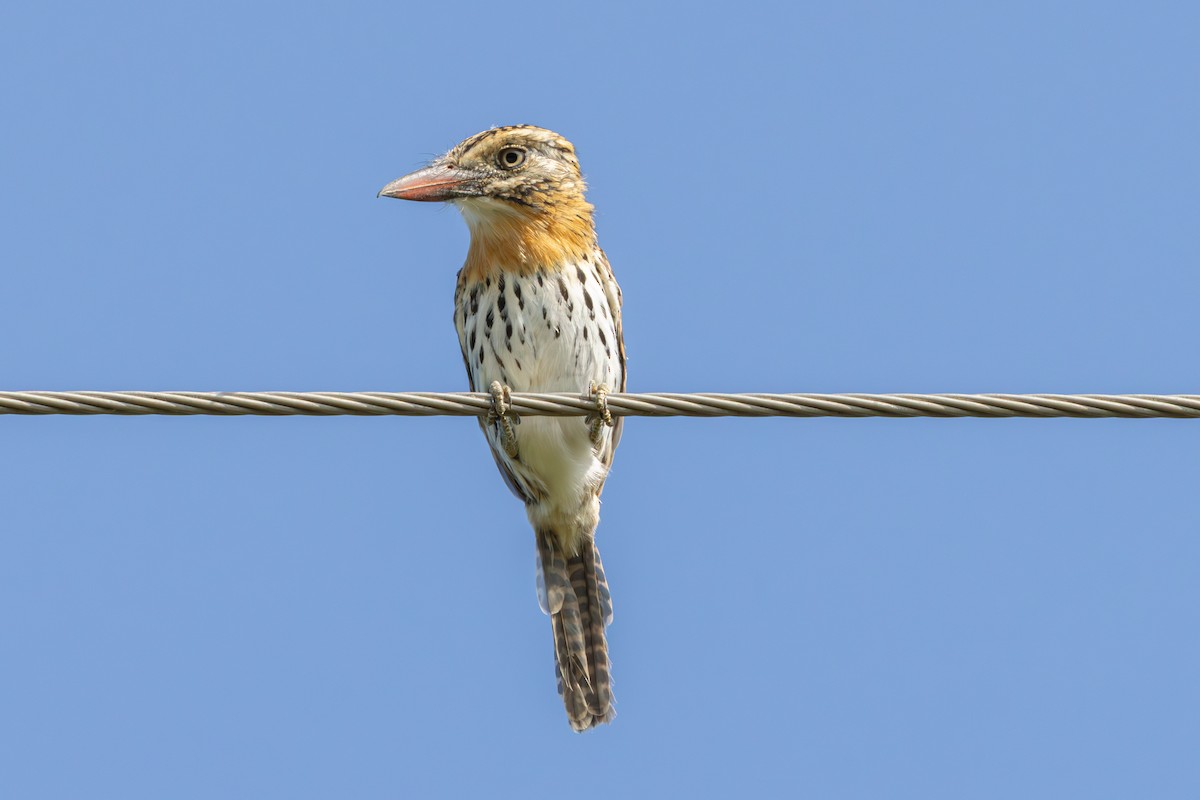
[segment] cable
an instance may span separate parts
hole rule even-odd
[[[606,406],[614,417],[644,416],[653,417],[683,416],[690,417],[949,417],[1200,418],[1200,395],[996,394],[828,394],[614,393],[606,395]],[[0,392],[0,415],[207,415],[322,416],[345,415],[458,416],[481,417],[493,410],[493,399],[489,393],[447,392],[78,392]],[[596,397],[582,394],[512,392],[510,411],[518,416],[585,416],[596,413]]]

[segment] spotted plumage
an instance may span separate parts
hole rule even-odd
[[[460,209],[471,231],[471,243],[456,285],[454,320],[470,385],[473,391],[488,391],[494,381],[515,391],[588,393],[597,387],[624,392],[626,381],[620,292],[605,254],[598,246],[582,174],[572,145],[556,133],[532,126],[508,126],[486,130],[463,141],[430,166],[390,183],[380,194],[405,199],[451,202]],[[509,487],[525,504],[537,544],[539,600],[552,619],[558,686],[572,727],[580,732],[614,717],[605,627],[612,619],[611,597],[595,541],[600,497],[622,429],[619,418],[610,428],[575,417],[528,417],[506,430],[503,418],[481,423],[496,464]]]

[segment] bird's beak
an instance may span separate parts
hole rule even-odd
[[[444,201],[465,196],[473,196],[479,193],[478,176],[471,172],[451,166],[443,162],[437,162],[430,166],[411,173],[391,182],[381,189],[377,196],[388,197],[417,201]]]

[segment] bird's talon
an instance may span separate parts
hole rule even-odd
[[[488,426],[499,423],[503,433],[503,446],[506,453],[512,458],[516,458],[518,451],[514,427],[521,419],[511,411],[511,389],[507,385],[503,385],[498,381],[493,381],[489,388],[492,400],[492,406],[487,415],[486,422]]]
[[[602,440],[602,432],[604,427],[612,427],[614,423],[612,415],[607,404],[607,397],[610,391],[607,385],[601,384],[591,381],[589,385],[588,396],[593,399],[597,411],[584,419],[588,423],[590,439],[594,445],[599,446]]]

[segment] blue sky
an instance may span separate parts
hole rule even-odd
[[[6,418],[0,420],[0,796],[26,798],[546,796],[1079,797],[1195,797],[1200,790],[1200,509],[1196,502],[1200,422],[1161,420],[630,420],[606,494],[600,538],[617,610],[610,636],[620,716],[609,729],[572,735],[554,690],[549,626],[535,605],[532,536],[470,419]],[[479,129],[519,121],[551,127],[574,141],[589,179],[601,238],[624,290],[631,391],[1200,392],[1196,366],[1200,196],[1200,14],[1191,3],[870,4],[514,5],[510,4],[9,4],[0,14],[0,260],[0,381],[5,389],[460,390],[466,386],[449,312],[468,233],[454,210],[375,199],[379,187]]]

